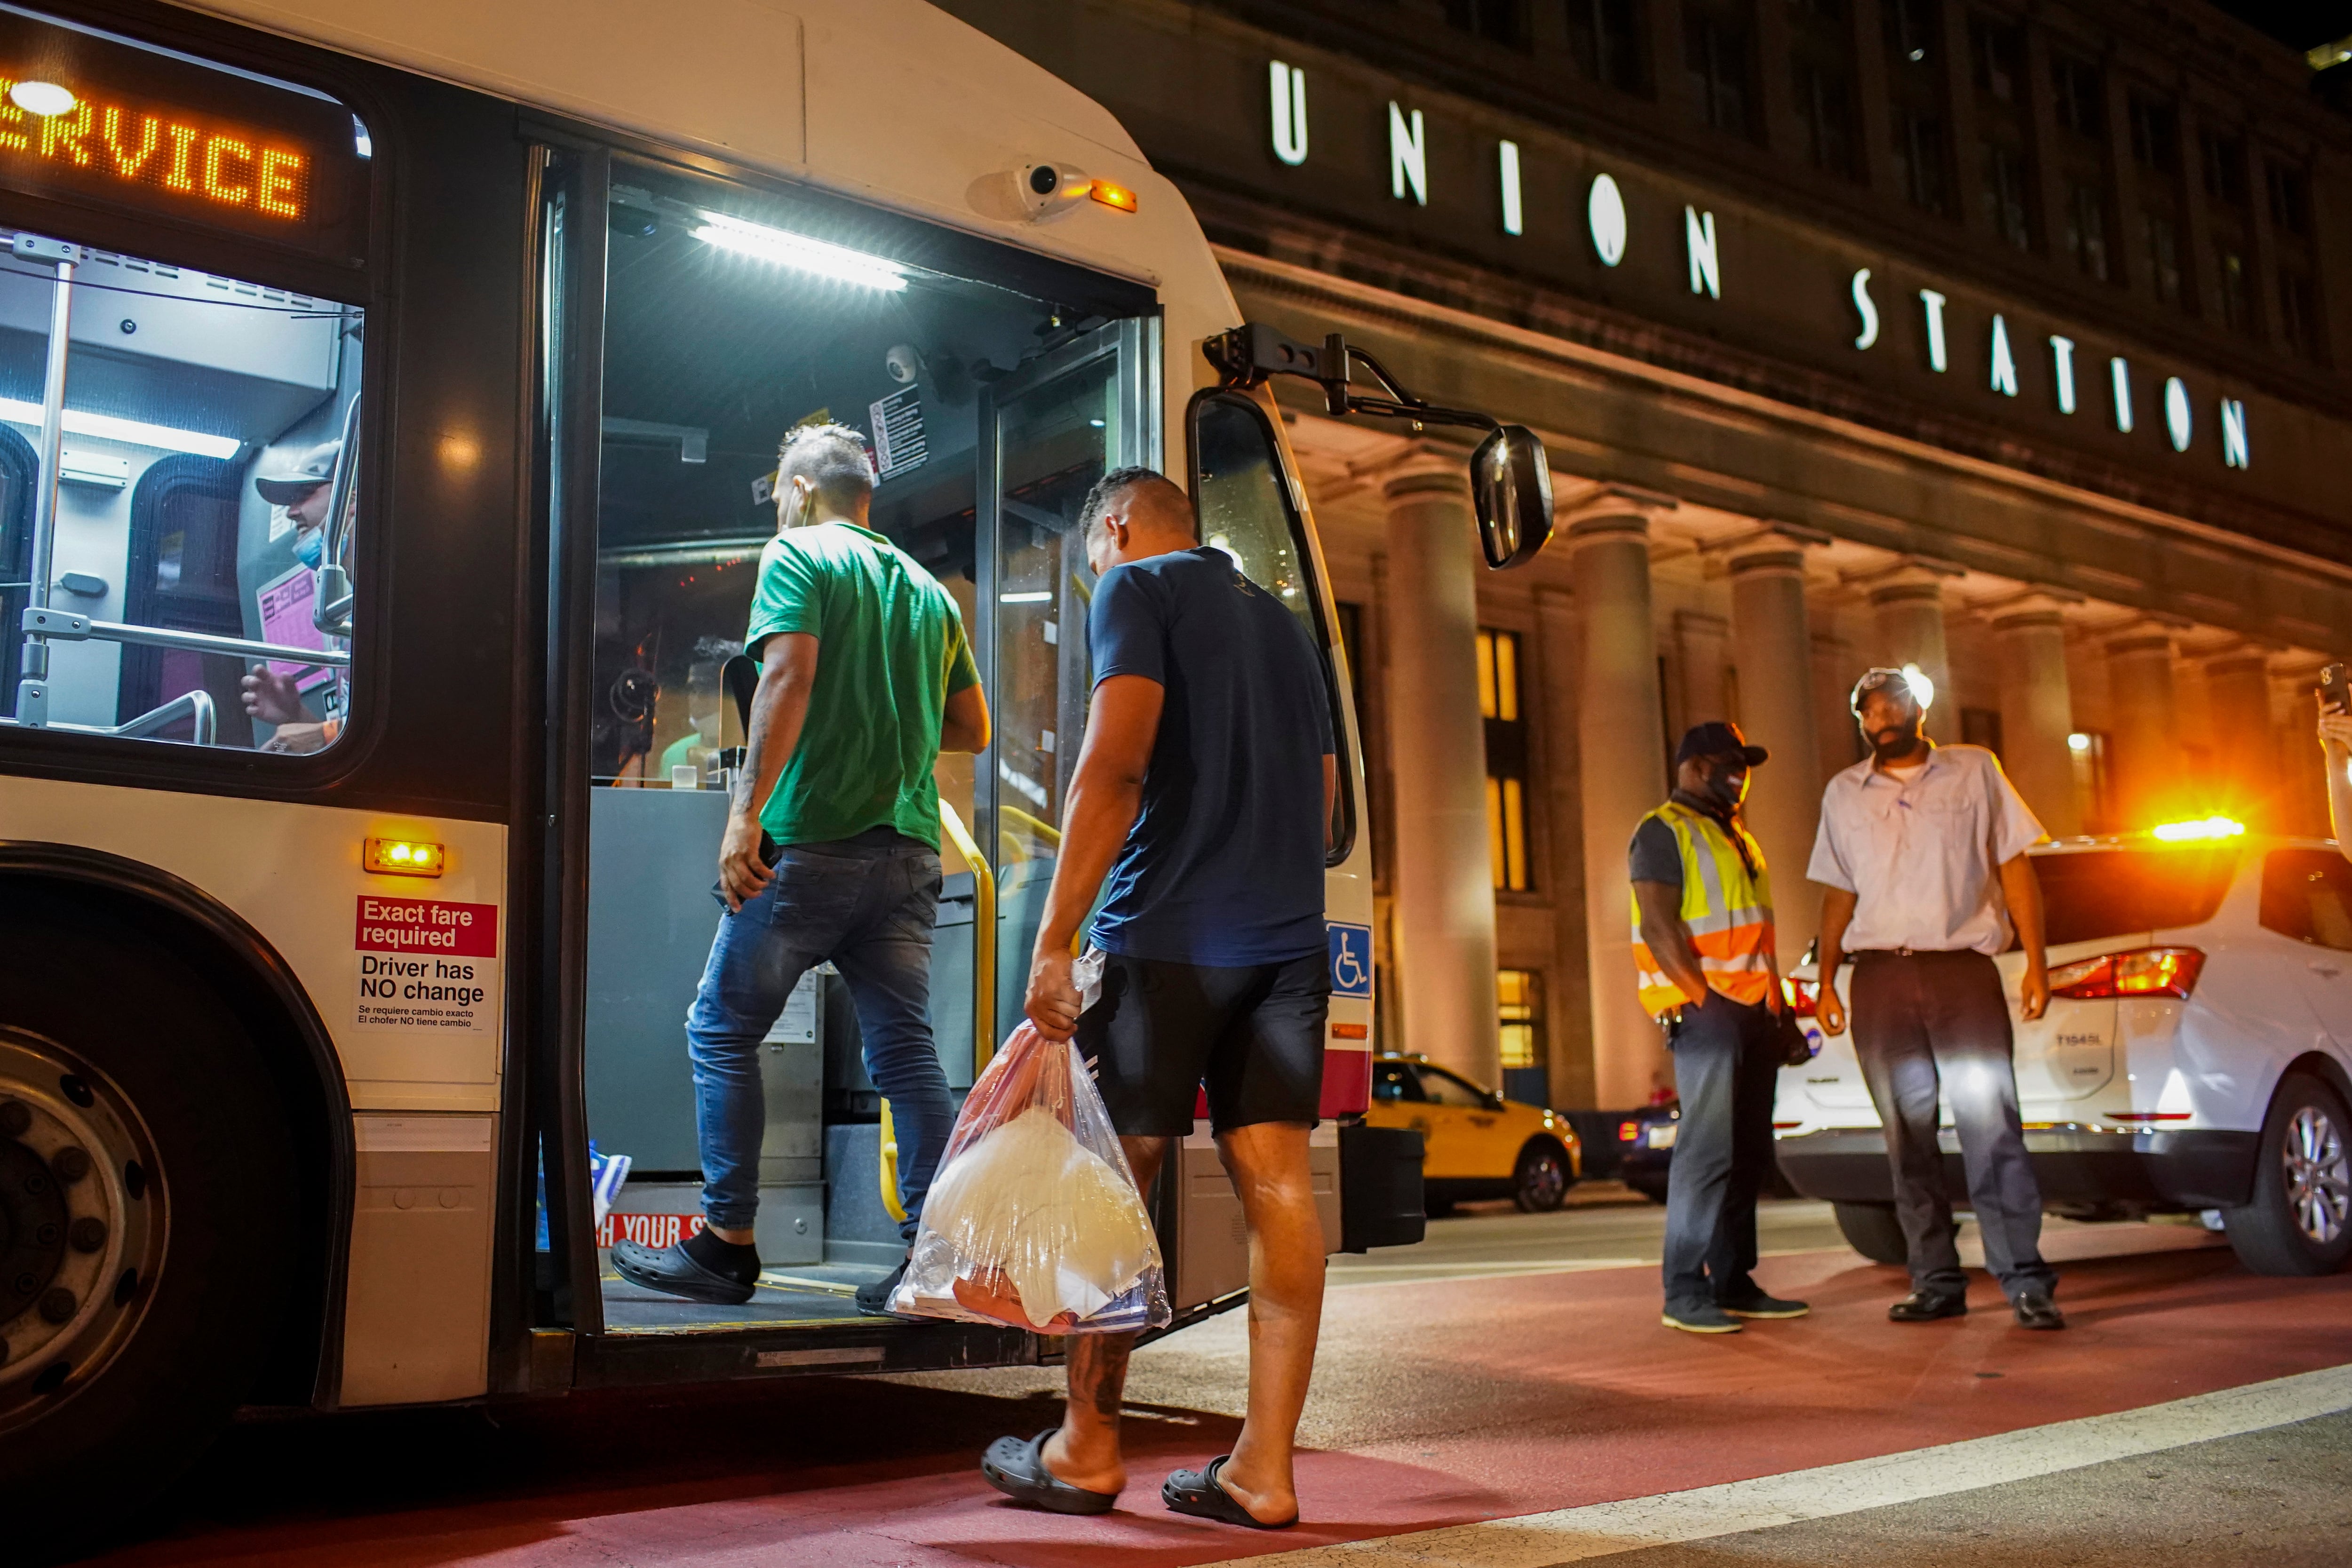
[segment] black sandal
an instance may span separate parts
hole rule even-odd
[[[1054,1476],[1044,1461],[1042,1448],[1059,1428],[1050,1428],[1028,1441],[1007,1436],[990,1444],[979,1467],[991,1486],[1018,1501],[1053,1512],[1072,1515],[1099,1515],[1114,1510],[1118,1495],[1076,1488]]]
[[[1290,1519],[1271,1524],[1258,1520],[1216,1480],[1219,1472],[1233,1456],[1226,1454],[1210,1461],[1202,1470],[1177,1470],[1168,1477],[1162,1487],[1162,1501],[1172,1511],[1225,1523],[1265,1531],[1288,1529],[1298,1523],[1299,1516],[1295,1513]]]

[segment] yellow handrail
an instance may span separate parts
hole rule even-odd
[[[976,841],[950,803],[943,799],[940,803],[942,828],[971,868],[974,880],[974,1075],[985,1068],[993,1054],[996,987],[997,889],[994,877]]]
[[[1063,839],[1059,830],[1019,807],[1006,805],[1000,805],[998,809],[1001,816],[1048,846],[1058,848]]]

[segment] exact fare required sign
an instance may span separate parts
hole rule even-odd
[[[354,1023],[362,1028],[487,1030],[494,1021],[499,912],[497,905],[360,895],[357,900],[355,942],[357,974]]]

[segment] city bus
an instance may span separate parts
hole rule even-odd
[[[632,1290],[604,1266],[614,1237],[670,1240],[697,1224],[693,1100],[681,1026],[715,926],[714,854],[741,738],[742,641],[783,432],[835,420],[870,437],[877,524],[958,598],[996,721],[992,749],[939,765],[948,830],[932,984],[938,1048],[961,1089],[1012,1025],[1085,716],[1088,573],[1073,526],[1081,497],[1111,467],[1161,467],[1193,492],[1203,537],[1298,615],[1323,650],[1344,759],[1328,889],[1335,980],[1316,1179],[1332,1246],[1385,1240],[1336,1127],[1367,1105],[1371,1012],[1370,865],[1350,679],[1315,533],[1268,378],[1307,375],[1332,406],[1488,430],[1467,468],[1488,564],[1524,561],[1550,532],[1549,479],[1533,437],[1420,402],[1339,340],[1300,345],[1242,322],[1193,216],[1107,112],[1016,55],[916,0],[408,3],[369,0],[0,4],[0,1481],[53,1519],[108,1519],[169,1479],[237,1409],[413,1405],[644,1384],[1038,1362],[1058,1343],[1018,1328],[863,1317],[849,1292],[897,1259],[893,1141],[835,975],[812,974],[763,1046],[762,1284],[748,1306],[712,1308]],[[1179,1327],[1240,1300],[1247,1280],[1237,1205],[1206,1137],[1192,1138],[1154,1198]]]

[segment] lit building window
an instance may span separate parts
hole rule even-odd
[[[1531,889],[1527,825],[1527,746],[1519,670],[1519,637],[1512,632],[1483,629],[1477,635],[1480,710],[1485,722],[1487,815],[1494,887],[1498,890],[1525,891]]]
[[[1534,972],[1504,968],[1497,972],[1498,1019],[1500,1034],[1500,1062],[1505,1070],[1543,1068],[1545,1063],[1540,998],[1540,976]]]
[[[1541,975],[1534,971],[1502,969],[1497,971],[1498,1018],[1501,1089],[1506,1099],[1525,1104],[1551,1105],[1543,1025]]]

